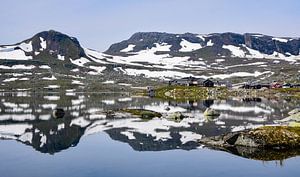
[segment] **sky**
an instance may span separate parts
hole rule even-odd
[[[0,31],[0,44],[14,44],[30,37],[39,32],[52,29],[69,35],[77,38],[83,46],[101,51],[105,50],[112,44],[127,39],[136,32],[148,32],[152,31],[176,33],[184,33],[188,32],[200,34],[205,34],[219,32],[232,32],[243,33],[250,32],[259,33],[283,37],[300,37],[300,0],[1,0],[0,11],[0,18],[1,22]]]

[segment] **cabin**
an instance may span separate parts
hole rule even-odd
[[[245,102],[262,102],[262,99],[260,98],[243,98],[242,101]]]
[[[212,80],[208,79],[205,80],[200,78],[190,77],[184,77],[186,78],[176,79],[169,81],[169,85],[173,85],[188,86],[197,86],[210,87],[214,87],[214,83],[215,84]]]
[[[262,85],[260,84],[247,84],[249,83],[245,84],[241,87],[244,89],[261,89],[262,87]]]
[[[205,87],[214,87],[214,82],[212,80],[208,79],[204,81],[203,82],[202,86]]]
[[[292,84],[292,88],[300,88],[300,84]]]
[[[194,77],[184,77],[186,78],[176,79],[169,81],[169,85],[174,85],[189,86],[198,86],[199,84],[199,79]]]
[[[267,88],[267,89],[271,88],[270,84],[266,83],[248,83],[244,84],[241,88],[246,89],[258,89]]]

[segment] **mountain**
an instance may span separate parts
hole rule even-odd
[[[28,39],[13,45],[0,45],[0,72],[1,89],[60,89],[72,88],[83,91],[108,90],[113,86],[116,92],[136,86],[156,85],[171,79],[193,76],[203,78],[210,78],[224,82],[229,80],[234,83],[240,83],[251,80],[253,81],[268,82],[275,80],[293,82],[297,82],[298,78],[300,38],[276,37],[260,34],[217,33],[202,35],[189,33],[181,34],[176,34],[153,32],[142,32],[136,33],[127,40],[111,45],[104,53],[82,47],[77,39],[56,31],[51,30],[39,33]]]
[[[87,56],[87,52],[91,52],[93,51],[82,47],[77,39],[56,31],[51,30],[39,33],[28,39],[13,45],[0,45],[0,70],[3,89],[9,89],[17,87],[22,88],[30,88],[35,87],[42,90],[44,89],[48,90],[58,88],[78,88],[85,89],[86,78],[89,77],[92,81],[96,77],[100,77],[106,68],[103,64],[99,64]]]
[[[152,32],[137,33],[128,39],[110,46],[108,50],[103,53],[113,56],[113,62],[128,65],[122,71],[127,74],[133,76],[142,75],[149,78],[171,79],[171,78],[192,76],[206,78],[210,78],[223,81],[229,80],[235,83],[251,80],[265,82],[269,82],[273,80],[277,80],[295,82],[298,80],[298,65],[300,43],[300,38],[279,37],[267,36],[268,35],[245,33],[247,34],[225,33],[217,33],[202,35],[189,33],[183,34],[176,34]]]
[[[22,60],[29,59],[46,58],[44,57],[51,58],[58,58],[62,60],[65,59],[74,59],[84,57],[86,57],[84,50],[80,45],[80,44],[76,38],[70,37],[66,35],[56,31],[50,30],[51,31],[46,31],[39,33],[35,35],[31,38],[23,41],[14,45],[6,46],[1,46],[1,59],[11,59]]]
[[[292,38],[281,38],[258,34],[252,34],[248,33],[244,34],[228,33],[218,33],[203,35],[187,33],[183,34],[175,34],[152,32],[148,33],[136,33],[129,39],[116,44],[113,44],[105,53],[112,55],[122,55],[129,52],[134,53],[160,46],[160,47],[164,47],[157,51],[162,51],[170,53],[174,55],[179,54],[201,57],[221,57],[219,56],[233,57],[274,58],[280,58],[297,56],[299,55],[300,39]]]

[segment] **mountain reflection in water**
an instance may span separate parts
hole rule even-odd
[[[203,147],[197,141],[204,136],[213,136],[220,135],[227,132],[236,131],[263,125],[271,124],[287,115],[287,112],[296,107],[297,103],[290,100],[268,100],[261,98],[239,98],[228,100],[215,100],[193,101],[181,102],[156,100],[152,98],[138,97],[132,97],[128,94],[117,94],[75,93],[70,91],[65,93],[37,93],[25,92],[1,93],[1,101],[0,106],[1,110],[0,119],[0,138],[6,140],[15,140],[30,146],[39,152],[53,154],[77,145],[83,137],[101,132],[106,132],[111,139],[129,144],[135,151],[160,151],[178,149],[190,150]],[[144,120],[119,111],[126,108],[145,109],[155,111],[164,114],[171,114],[175,112],[181,112],[187,117],[182,120],[178,121],[165,118],[156,118],[149,120]],[[225,151],[248,158],[258,159],[264,156],[269,157],[266,151],[260,156],[257,152],[250,154],[244,150],[236,149],[226,149]],[[272,160],[282,159],[298,155],[298,151],[293,153],[281,152],[269,152],[278,156],[269,159],[263,158],[260,159]],[[215,109],[221,113],[220,117],[210,119],[203,116],[203,112],[209,107]],[[55,118],[53,111],[59,108],[64,110],[63,118]]]

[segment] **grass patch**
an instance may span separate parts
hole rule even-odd
[[[156,89],[155,92],[155,97],[163,99],[180,100],[178,101],[191,100],[201,100],[206,99],[210,97],[215,98],[222,98],[226,97],[228,93],[226,88],[210,88],[194,86],[167,86],[165,87],[161,87]]]
[[[253,130],[249,132],[249,135],[254,137],[255,139],[264,141],[265,142],[267,147],[299,147],[300,145],[300,127],[277,126],[265,126],[260,128]]]
[[[141,109],[124,109],[121,111],[126,112],[139,117],[143,119],[151,119],[155,117],[160,117],[163,115],[161,114],[153,111]]]

